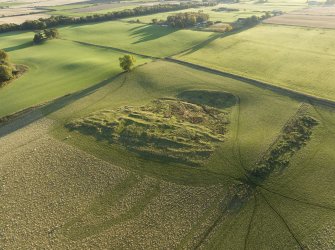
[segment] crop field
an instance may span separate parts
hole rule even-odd
[[[237,3],[227,4],[222,4],[222,7],[233,8],[242,9],[240,10],[259,11],[268,11],[279,10],[285,12],[289,12],[299,10],[307,7],[306,1],[285,1],[281,0],[277,1],[269,0],[268,2],[264,3],[257,3],[257,1],[250,1]]]
[[[40,15],[40,13],[38,14],[26,14],[19,16],[12,16],[0,17],[0,25],[3,24],[7,23],[11,23],[20,24],[26,21],[36,20],[40,18],[46,18],[50,17],[50,15],[42,13]]]
[[[202,48],[192,49],[178,56],[179,59],[237,74],[264,81],[287,88],[322,97],[334,100],[335,92],[335,88],[333,82],[335,75],[332,69],[335,56],[334,51],[335,47],[333,38],[335,35],[335,31],[331,30],[269,25],[261,25],[249,30],[226,37],[216,39]]]
[[[138,4],[130,2],[124,2],[122,3],[98,4],[86,4],[88,3],[77,4],[58,6],[50,7],[46,7],[44,8],[50,12],[47,12],[51,15],[77,16],[79,17],[82,16],[92,15],[96,14],[100,14],[127,9],[132,9],[136,7],[140,6],[140,4]]]
[[[0,249],[233,249],[256,250],[289,249],[335,250],[335,153],[335,70],[335,30],[330,29],[259,23],[222,33],[196,30],[196,26],[184,29],[149,24],[153,18],[162,19],[175,11],[112,21],[56,26],[56,30],[6,32],[0,36]],[[242,0],[238,3],[224,4],[202,9],[213,21],[232,22],[241,17],[248,17],[276,9],[303,16],[328,18],[333,15],[333,8],[308,8],[305,0],[270,0],[264,3]],[[43,8],[57,12],[83,11],[106,12],[109,5],[154,4],[158,2],[91,2],[55,0],[37,2],[22,0],[22,8]],[[241,9],[235,12],[220,12],[212,10],[223,6]],[[134,57],[134,65],[123,65]],[[43,35],[39,44],[33,37]],[[14,75],[6,79],[6,70]],[[47,32],[60,35],[50,37]]]
[[[178,30],[168,27],[164,27],[141,24],[134,24],[118,21],[112,21],[103,23],[87,25],[77,25],[61,28],[60,31],[64,39],[75,40],[82,42],[98,45],[113,47],[126,50],[133,52],[156,57],[163,57],[175,54],[200,43],[208,39],[216,34],[209,32],[198,32],[190,30]],[[99,34],[105,34],[102,36]],[[115,34],[119,34],[116,37]]]
[[[297,26],[310,27],[335,29],[335,7],[324,7],[322,8],[312,8],[301,11],[292,12],[292,13],[279,16],[273,17],[265,21],[265,23],[274,24],[288,25]]]

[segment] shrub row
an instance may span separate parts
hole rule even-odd
[[[291,123],[284,128],[283,133],[266,156],[258,163],[255,168],[250,171],[249,175],[252,179],[256,179],[262,181],[266,179],[275,169],[279,170],[283,169],[288,166],[290,158],[294,155],[293,154],[302,148],[310,138],[312,133],[312,128],[318,124],[318,121],[311,117],[306,115],[300,116]]]
[[[14,23],[0,25],[0,33],[12,31],[29,30],[40,30],[61,25],[79,24],[106,21],[113,20],[130,17],[152,14],[162,12],[166,12],[186,9],[191,8],[195,8],[205,6],[214,6],[214,3],[183,3],[179,4],[163,4],[151,6],[143,6],[137,7],[133,9],[127,9],[119,11],[110,12],[105,14],[97,14],[86,16],[81,17],[59,16],[52,16],[48,18],[41,18],[37,20],[30,21],[26,21],[21,24],[12,24]]]

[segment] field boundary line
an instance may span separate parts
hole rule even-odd
[[[258,204],[257,203],[257,197],[254,193],[253,195],[254,199],[254,204],[252,213],[250,217],[250,219],[248,225],[247,231],[244,242],[244,250],[248,249],[247,248],[247,245],[251,229],[252,225],[254,221],[255,214],[257,209]]]
[[[163,58],[147,55],[134,52],[118,48],[109,46],[95,44],[93,43],[84,42],[76,40],[67,39],[63,38],[60,39],[62,40],[69,41],[83,45],[90,46],[92,46],[105,49],[110,49],[118,52],[130,54],[139,56],[145,58],[153,59],[154,60],[163,59]]]
[[[321,29],[331,30],[335,30],[335,28],[325,27],[318,26],[314,25],[313,26],[311,25],[295,24],[289,24],[269,22],[264,22],[263,20],[262,24],[267,25],[272,25],[288,27],[292,27],[305,28],[320,29],[323,30]]]
[[[253,85],[260,88],[267,89],[279,94],[294,97],[292,98],[300,99],[303,101],[312,101],[318,104],[335,108],[335,101],[324,98],[319,97],[305,93],[299,92],[285,87],[277,86],[267,82],[250,78],[232,73],[215,69],[184,61],[172,58],[167,57],[163,60],[170,62],[175,63],[195,69],[218,75],[236,80]]]
[[[218,75],[236,80],[253,85],[260,88],[269,90],[282,95],[290,96],[294,98],[299,99],[304,102],[308,102],[310,101],[326,106],[330,107],[335,108],[335,100],[332,100],[293,90],[288,88],[283,87],[274,85],[268,82],[262,81],[232,73],[215,69],[200,65],[184,61],[169,57],[159,57],[147,55],[142,54],[118,48],[103,45],[99,45],[80,41],[76,40],[66,39],[61,39],[64,40],[69,41],[88,46],[92,46],[101,48],[106,49],[110,49],[118,52],[131,54],[139,56],[145,58],[149,58],[153,60],[161,60],[182,65],[198,70]]]
[[[318,208],[330,210],[334,212],[335,212],[335,208],[334,208],[330,206],[320,204],[311,202],[309,201],[305,201],[292,197],[288,196],[288,195],[277,192],[267,188],[262,185],[260,185],[256,186],[268,192],[284,198],[292,200],[296,202],[297,202],[310,206],[318,207]]]

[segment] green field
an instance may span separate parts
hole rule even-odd
[[[240,33],[216,40],[198,50],[192,50],[176,57],[180,59],[213,68],[245,76],[306,93],[334,100],[335,90],[333,82],[335,75],[333,69],[333,62],[335,58],[333,38],[335,34],[334,30],[311,29],[307,28],[266,25],[262,25]]]
[[[197,65],[227,72],[320,97],[334,100],[335,89],[333,85],[335,53],[334,31],[259,24],[255,27],[226,34],[221,34],[191,30],[180,30],[152,25],[122,21],[111,21],[99,23],[59,27],[60,38],[37,45],[32,44],[33,32],[13,32],[0,35],[0,48],[7,51],[13,63],[27,65],[29,70],[0,89],[0,118],[35,105],[42,105],[4,122],[0,119],[0,248],[9,249],[287,249],[335,249],[335,204],[334,191],[335,105],[323,106],[312,98],[307,98],[281,90],[261,87],[236,77],[225,77],[214,71],[205,70]],[[302,0],[297,0],[288,4],[278,0],[271,0],[265,4],[258,4],[248,1],[226,6],[245,6],[247,15],[278,5],[289,10],[306,5]],[[118,59],[128,51],[136,54],[136,67],[128,72],[121,72]],[[165,58],[170,56],[196,65],[176,63]],[[145,23],[152,18],[169,14],[165,13],[138,18]],[[218,13],[217,18],[236,18],[233,13]],[[61,6],[58,11],[66,11],[71,7]]]
[[[62,38],[100,45],[114,47],[150,56],[163,57],[172,55],[194,46],[215,35],[214,33],[208,32],[198,32],[190,30],[179,30],[168,27],[164,27],[142,24],[133,24],[117,21],[111,21],[97,24],[85,25],[80,25],[61,28],[60,31]]]
[[[18,64],[26,64],[29,68],[28,72],[26,73],[12,84],[6,86],[0,90],[1,107],[0,108],[0,116],[7,115],[18,111],[56,98],[97,84],[108,78],[116,75],[121,72],[118,63],[118,59],[122,54],[110,50],[86,46],[67,41],[56,40],[47,42],[46,44],[33,46],[31,42],[32,32],[16,36],[13,40],[0,41],[0,45],[4,48],[8,48],[12,61]],[[142,64],[147,61],[137,57],[137,64]],[[14,46],[13,41],[18,45],[11,47],[6,47],[10,44]]]
[[[67,178],[61,181],[56,173],[51,172],[48,176],[50,182],[68,183],[72,177],[76,180],[70,192],[74,198],[66,201],[66,208],[60,217],[47,219],[50,226],[55,222],[58,226],[54,230],[52,243],[48,243],[43,233],[39,236],[28,230],[34,237],[32,241],[25,239],[26,243],[37,246],[44,243],[50,246],[62,248],[69,246],[76,248],[102,247],[106,244],[111,247],[124,247],[135,248],[140,244],[148,248],[152,243],[169,248],[175,247],[192,249],[199,245],[206,249],[223,248],[233,249],[237,246],[253,249],[293,249],[301,245],[311,248],[318,247],[325,249],[331,248],[335,235],[333,226],[334,216],[331,174],[334,157],[331,150],[335,142],[333,137],[334,111],[308,104],[302,107],[299,101],[231,79],[217,76],[159,60],[137,68],[133,72],[122,75],[91,94],[78,99],[75,95],[67,97],[70,104],[59,110],[59,103],[51,104],[41,110],[48,113],[54,111],[46,117],[54,122],[49,133],[58,140],[52,144],[64,143],[64,148],[80,149],[105,161],[93,167],[90,159],[86,159],[90,169],[77,168],[78,158],[68,159],[79,172],[73,172],[61,165],[59,170]],[[117,110],[121,107],[140,107],[145,106],[160,98],[184,98],[189,102],[200,102],[219,107],[224,111],[230,110],[226,135],[213,154],[196,167],[162,158],[154,160],[127,147],[76,131],[68,130],[65,125],[104,110]],[[260,156],[273,146],[273,141],[283,133],[283,128],[299,111],[314,117],[318,122],[305,146],[288,158],[290,164],[284,169],[275,169],[266,180],[257,183],[254,187],[245,179],[247,171],[253,169]],[[205,93],[229,93],[237,98],[239,102],[229,102],[229,106],[216,104],[208,94],[201,98],[196,97],[200,91]],[[32,162],[49,155],[42,151],[54,147],[38,145],[55,139],[29,142],[24,148],[34,147],[40,154],[33,157]],[[38,207],[39,214],[29,211],[30,221],[36,221],[40,218],[47,218],[47,214]],[[194,198],[192,204],[200,209],[193,213],[183,192]],[[63,183],[52,196],[56,200],[64,196]],[[85,201],[79,196],[87,181],[89,192]],[[121,172],[113,167],[107,170],[106,165],[110,163],[122,167],[127,174]],[[113,189],[100,184],[106,183],[106,178],[113,178]],[[122,242],[116,240],[106,242],[103,238],[117,238],[116,234],[123,238]],[[125,213],[109,215],[110,209],[120,209]],[[179,224],[189,217],[190,228]],[[3,221],[10,223],[7,219],[11,212],[2,213]],[[19,200],[23,199],[13,188],[12,195]],[[31,182],[43,185],[36,175]],[[162,211],[170,211],[168,217],[157,211],[158,207]],[[28,164],[31,171],[41,171],[41,167],[37,168]],[[73,157],[88,157],[79,151]],[[46,229],[32,226],[37,233]],[[173,207],[184,198],[183,206]],[[10,167],[7,155],[2,161]],[[139,237],[142,233],[148,235],[145,241]],[[45,185],[45,193],[54,191]],[[80,204],[80,210],[70,208]],[[21,229],[13,224],[14,232]],[[157,230],[168,237],[152,232]],[[28,191],[34,187],[26,183]],[[17,242],[23,242],[23,238],[18,237]],[[91,171],[98,171],[96,175],[92,175]],[[5,198],[10,204],[12,198]],[[21,158],[21,150],[16,153]],[[137,119],[135,113],[130,116]],[[167,231],[165,227],[175,229]],[[321,142],[327,147],[320,147]],[[152,224],[153,220],[160,223]],[[79,173],[81,178],[75,177]],[[100,195],[94,196],[98,191]]]

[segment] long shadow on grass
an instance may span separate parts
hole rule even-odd
[[[33,42],[31,41],[27,42],[26,42],[22,44],[10,47],[4,48],[2,49],[5,50],[7,52],[8,52],[24,49],[30,47],[33,45]]]
[[[149,41],[151,40],[155,40],[168,35],[177,31],[179,30],[177,29],[176,29],[168,27],[161,27],[157,25],[145,25],[147,26],[142,26],[135,30],[130,35],[139,39],[135,42],[132,43],[135,44],[136,44]]]
[[[169,56],[172,57],[177,55],[181,55],[185,56],[193,53],[201,49],[217,39],[226,37],[238,34],[239,33],[254,27],[256,26],[250,26],[248,27],[243,28],[228,32],[221,33],[217,33],[210,36],[210,38],[190,48],[188,48],[176,54]]]
[[[47,103],[28,108],[11,115],[0,118],[0,138],[11,133],[32,123],[42,118],[47,115],[56,111],[78,100],[93,93],[102,87],[108,84],[112,81],[120,76],[125,73],[122,72],[112,77],[106,79],[90,87],[72,94],[68,94],[62,97],[56,99]],[[29,113],[29,115],[24,115],[25,113]]]

